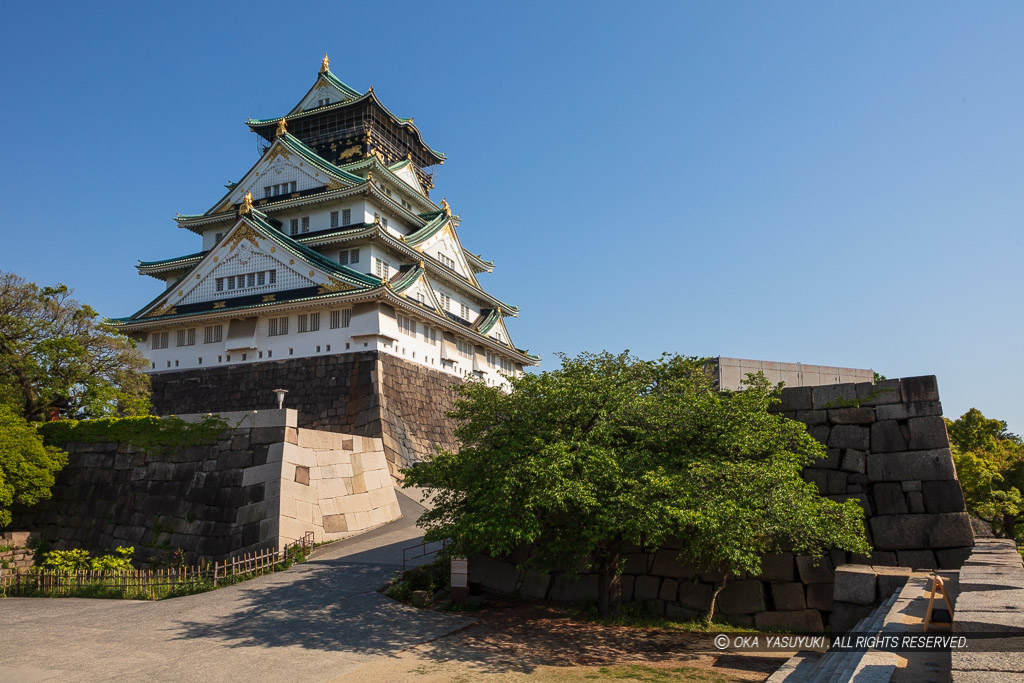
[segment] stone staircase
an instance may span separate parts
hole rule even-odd
[[[893,653],[831,650],[825,653],[801,652],[791,658],[768,679],[768,683],[842,683],[852,682],[861,683],[889,683],[898,663]],[[875,635],[894,629],[895,624],[887,623],[887,616],[901,595],[901,591],[895,591],[889,598],[858,622],[850,632]]]

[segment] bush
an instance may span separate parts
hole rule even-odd
[[[88,571],[124,572],[133,570],[132,559],[135,547],[118,547],[115,555],[108,554],[97,558],[92,558],[89,552],[82,549],[58,550],[45,553],[42,565],[45,568],[63,572]]]

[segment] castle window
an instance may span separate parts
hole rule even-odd
[[[471,358],[473,353],[472,346],[470,342],[459,339],[457,339],[457,350],[459,354],[465,358]]]
[[[338,221],[339,217],[338,211],[331,211],[330,214],[330,228],[337,228],[339,225]]]
[[[250,273],[246,275],[247,287],[251,287],[255,286],[256,282],[256,277],[255,273]]]
[[[387,279],[390,277],[390,267],[388,263],[379,259],[375,259],[375,273],[378,278]]]
[[[271,190],[272,190],[271,186],[265,186],[264,189],[264,198],[268,198],[272,196],[272,194]]]
[[[298,229],[299,223],[298,219],[290,219],[290,235],[294,235],[298,234]]]
[[[453,270],[456,268],[455,261],[444,254],[439,253],[437,257],[440,262],[444,265]]]
[[[169,342],[169,332],[166,331],[162,332],[155,332],[152,336],[152,347],[154,350],[159,349],[164,349],[168,348]]]
[[[346,226],[351,224],[351,209],[342,209],[342,225]]]
[[[309,232],[310,224],[310,217],[305,215],[302,219],[302,228],[300,232],[305,233]]]
[[[319,323],[320,315],[318,311],[310,314],[299,314],[297,317],[297,332],[299,333],[310,332],[319,330]]]
[[[297,189],[297,182],[292,180],[289,184],[289,190],[291,193],[295,193]]]
[[[176,346],[180,347],[183,346],[190,346],[195,344],[196,340],[196,328],[189,328],[187,329],[181,329],[177,331],[177,335]]]
[[[219,292],[223,291],[224,287],[224,278],[216,278],[215,282],[216,284],[216,291]]]
[[[468,321],[472,321],[476,316],[470,317],[472,312],[470,308],[463,303],[460,303],[460,310],[462,318]]]
[[[425,325],[423,329],[423,333],[424,341],[428,344],[436,346],[438,339],[438,331]]]
[[[351,309],[344,309],[342,310],[333,310],[330,314],[330,329],[346,328],[350,326],[351,316]]]
[[[385,229],[389,226],[389,222],[387,217],[383,217],[382,220],[382,224]]]
[[[269,280],[269,284],[275,284],[276,282],[276,270],[277,269],[268,271]]]
[[[399,328],[404,334],[415,337],[416,335],[416,322],[407,316],[398,313],[397,317]]]
[[[269,318],[269,323],[268,336],[273,336],[288,335],[288,317]]]
[[[438,291],[434,293],[436,293],[438,301],[440,304],[443,310],[448,311],[451,307],[451,297],[447,294]]]
[[[266,273],[263,271],[256,273],[256,285],[261,286],[265,284],[265,279]]]
[[[222,240],[224,233],[220,232],[215,234],[215,244],[220,242]]]
[[[359,250],[357,247],[356,249],[346,250],[339,252],[338,262],[342,265],[359,264]]]

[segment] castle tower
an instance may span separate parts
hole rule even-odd
[[[165,281],[167,289],[131,316],[111,321],[137,341],[148,362],[157,414],[276,408],[275,388],[288,389],[288,406],[297,408],[304,426],[382,437],[393,472],[438,446],[454,445],[446,412],[451,406],[451,383],[471,378],[497,387],[539,359],[513,345],[504,321],[519,310],[484,291],[477,276],[493,270],[493,263],[463,248],[458,235],[459,218],[444,200],[432,202],[433,176],[427,169],[444,162],[444,155],[427,146],[413,120],[394,116],[371,89],[361,94],[332,75],[326,55],[314,84],[286,116],[246,122],[261,139],[259,160],[205,214],[178,214],[177,224],[202,238],[197,253],[138,264],[139,273]]]

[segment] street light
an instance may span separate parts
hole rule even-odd
[[[275,389],[272,391],[276,394],[278,403],[278,409],[282,409],[285,395],[289,391],[285,389]]]

